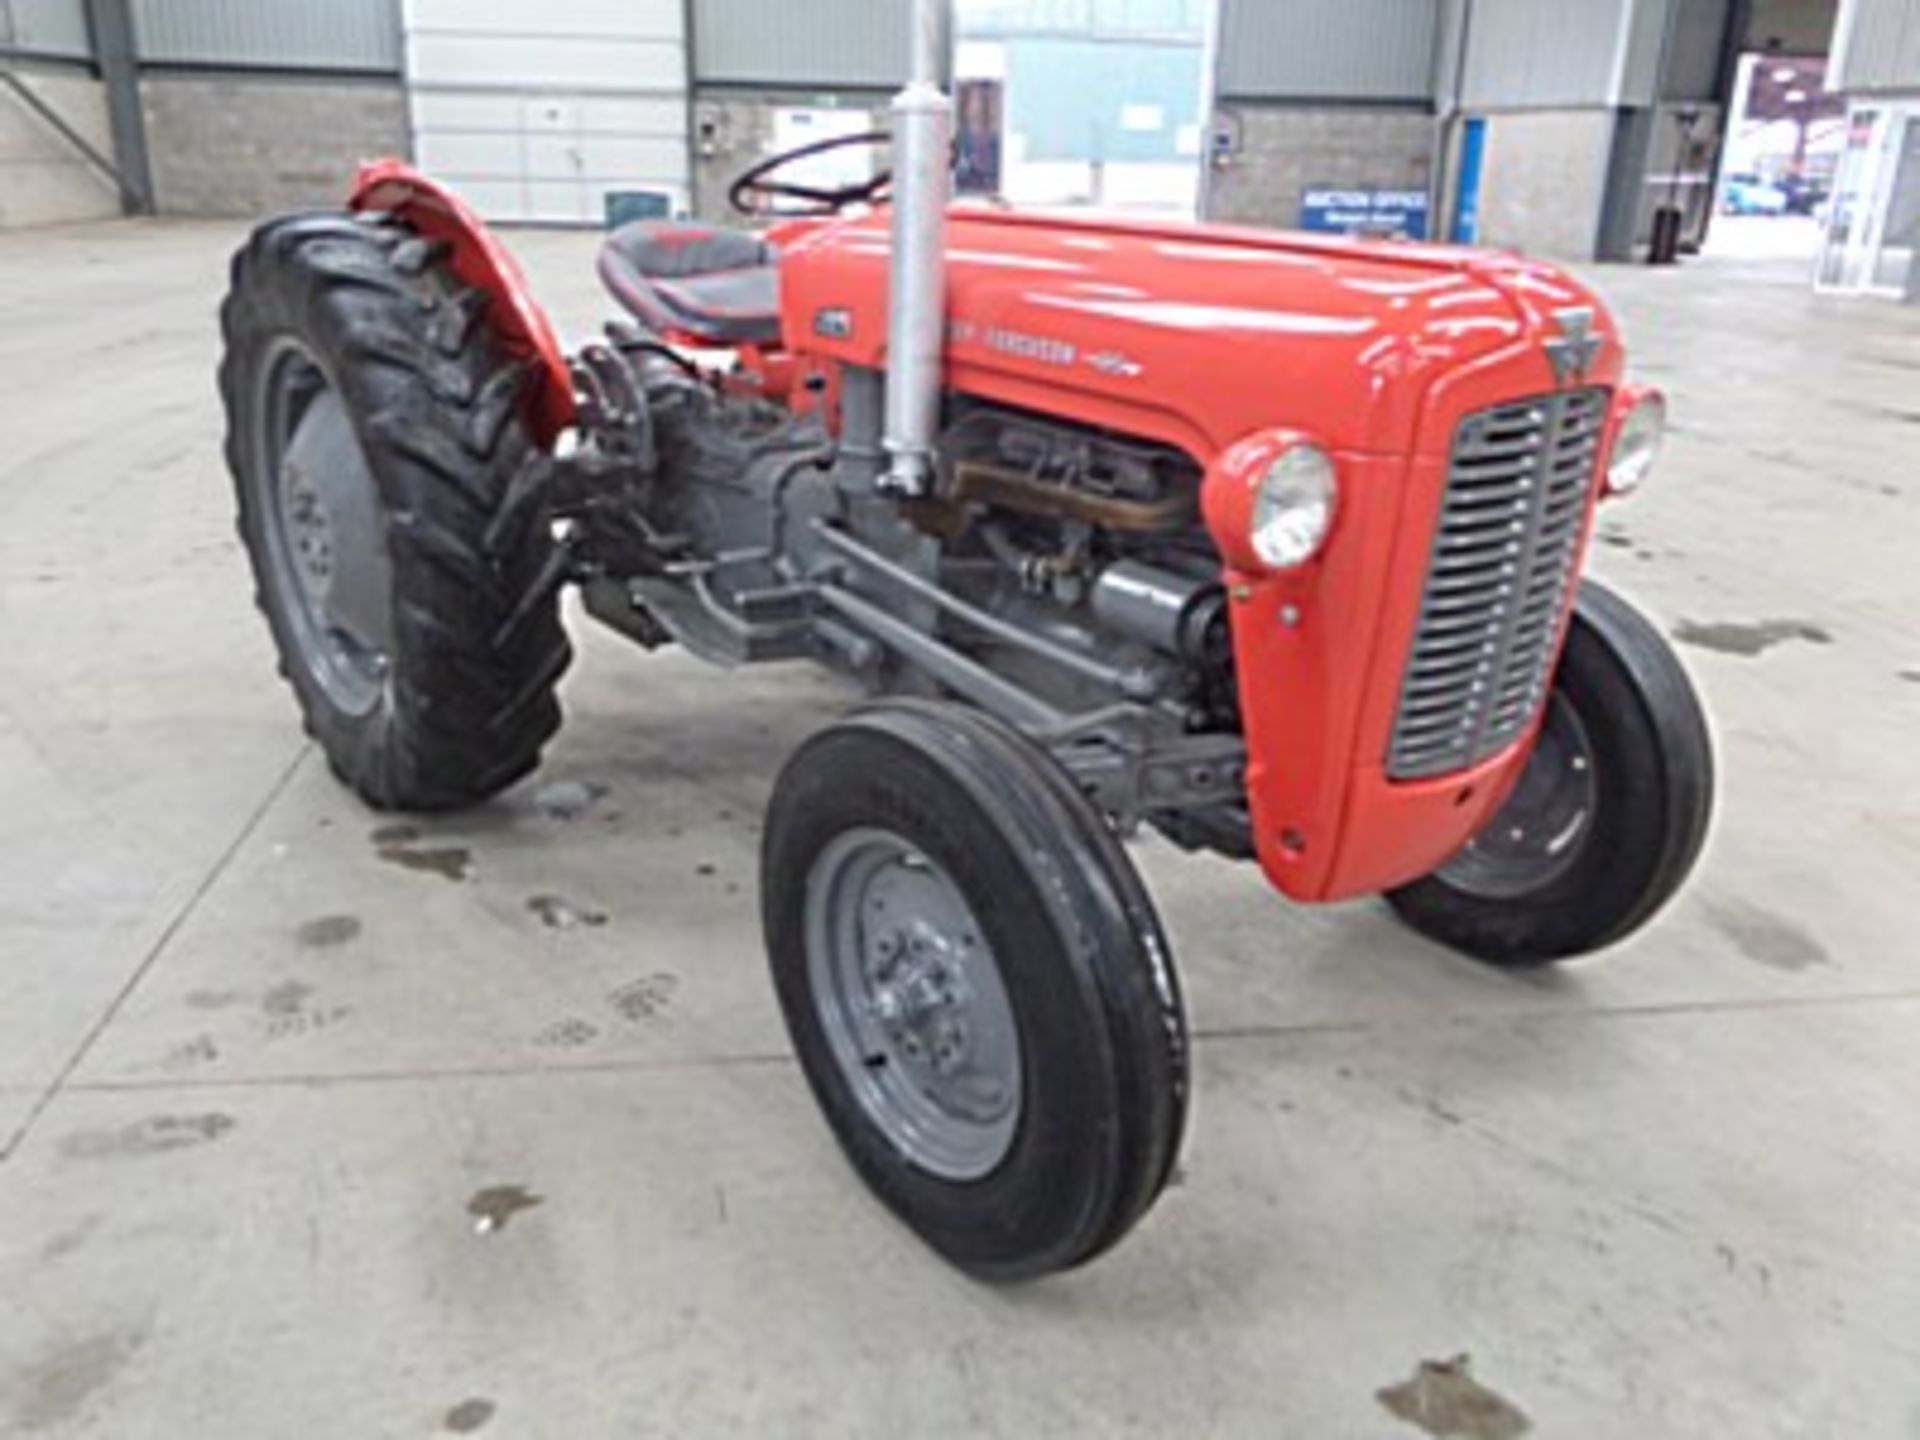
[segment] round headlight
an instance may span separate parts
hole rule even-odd
[[[1649,390],[1636,399],[1619,425],[1606,475],[1606,488],[1609,494],[1624,495],[1636,490],[1651,471],[1661,448],[1666,428],[1666,402],[1658,391]]]
[[[1331,457],[1316,445],[1301,442],[1288,448],[1269,464],[1257,488],[1251,513],[1249,538],[1252,550],[1264,564],[1277,571],[1296,567],[1316,555],[1329,533],[1335,513],[1337,490],[1336,468]]]

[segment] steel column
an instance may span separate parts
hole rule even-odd
[[[129,0],[86,0],[86,15],[96,66],[105,89],[114,158],[113,173],[120,187],[122,210],[129,215],[154,213],[155,203],[139,86],[135,33]]]

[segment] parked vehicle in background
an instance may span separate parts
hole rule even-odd
[[[1785,188],[1756,174],[1742,174],[1727,177],[1723,185],[1722,211],[1730,215],[1754,215],[1777,216],[1789,213],[1790,197]]]
[[[1830,192],[1826,183],[1820,179],[1798,175],[1787,175],[1778,184],[1786,199],[1785,214],[1811,216],[1819,212],[1825,204]]]

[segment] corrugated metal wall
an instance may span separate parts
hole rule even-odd
[[[1679,8],[1673,24],[1670,53],[1662,86],[1662,99],[1677,101],[1708,101],[1714,99],[1732,8],[1732,0],[1675,0]]]
[[[0,0],[0,52],[73,60],[86,60],[92,58],[83,0]]]
[[[1902,91],[1920,92],[1920,0],[1851,0],[1850,6],[1843,4],[1834,50],[1839,63],[1829,79],[1834,88],[1850,93]]]
[[[896,87],[904,81],[910,45],[906,0],[701,0],[694,7],[693,61],[697,83],[810,88]]]
[[[1627,49],[1617,76],[1619,89],[1611,102],[1618,105],[1644,108],[1654,104],[1660,84],[1660,71],[1670,27],[1676,18],[1676,7],[1681,0],[1629,0]]]
[[[402,65],[397,0],[203,0],[133,0],[140,58],[149,64],[384,73],[398,73]],[[529,24],[537,28],[537,10],[531,10]]]
[[[1610,105],[1625,0],[1478,0],[1473,9],[1463,100],[1469,108],[1575,108]]]
[[[1198,37],[1204,34],[1213,0],[956,0],[957,26],[965,35],[1002,37],[1041,34],[1063,37]]]
[[[1322,0],[1223,0],[1219,60],[1219,92],[1225,99],[1305,99],[1431,101],[1432,69],[1438,22],[1437,0],[1347,0],[1335,5]]]

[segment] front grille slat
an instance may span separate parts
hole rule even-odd
[[[1597,388],[1522,400],[1467,415],[1456,429],[1416,636],[1407,662],[1387,764],[1392,779],[1426,778],[1470,767],[1494,755],[1528,726],[1544,697],[1559,616],[1573,578],[1573,563],[1598,463],[1608,392]]]

